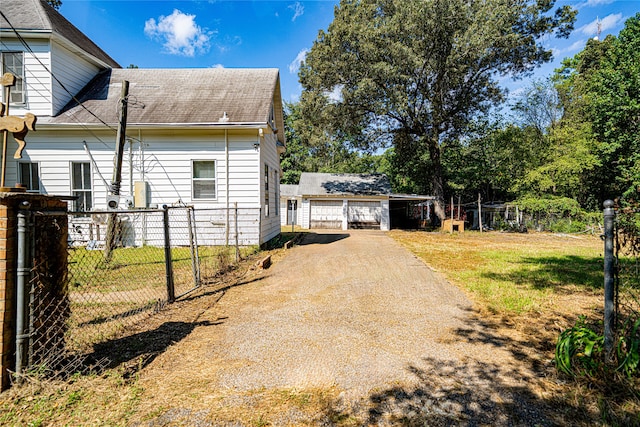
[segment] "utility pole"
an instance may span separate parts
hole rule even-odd
[[[111,185],[111,194],[115,196],[120,195],[120,191],[122,176],[122,169],[123,155],[126,138],[127,110],[128,103],[127,99],[129,90],[129,81],[125,80],[122,83],[122,89],[120,101],[121,104],[119,124],[117,132],[116,157],[113,174]]]
[[[120,100],[120,111],[119,124],[117,132],[115,156],[115,161],[110,191],[112,198],[108,198],[107,202],[109,209],[117,209],[119,203],[118,198],[120,191],[122,176],[122,165],[124,148],[126,139],[127,107],[128,103],[129,81],[125,80],[122,83],[122,88]],[[117,235],[117,213],[109,215],[105,240],[105,259],[108,263],[111,260],[112,252],[115,246]]]

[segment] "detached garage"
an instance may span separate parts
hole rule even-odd
[[[389,199],[391,192],[390,182],[385,174],[341,174],[319,173],[303,173],[296,189],[295,203],[299,211],[296,216],[301,227],[305,229],[345,229],[363,228],[388,230],[390,222],[389,217]],[[287,204],[291,205],[292,196],[288,196]]]

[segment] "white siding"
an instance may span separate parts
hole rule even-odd
[[[262,220],[261,227],[263,238],[262,244],[280,234],[281,230],[279,210],[275,207],[279,204],[279,188],[280,174],[279,176],[280,166],[279,155],[277,151],[277,142],[276,135],[265,132],[261,139],[256,130],[256,141],[259,141],[260,165],[261,163],[259,180],[260,188],[261,204],[264,204],[264,165],[266,164],[269,169],[269,201],[268,214],[266,217],[264,210],[261,216]]]
[[[26,99],[26,104],[23,106],[11,106],[10,114],[20,116],[27,112],[31,112],[37,116],[40,115],[49,116],[52,114],[51,105],[52,94],[51,85],[51,76],[48,70],[51,68],[50,59],[50,50],[48,41],[29,39],[25,40],[28,44],[33,52],[26,51],[25,47],[16,39],[11,39],[3,38],[0,48],[4,51],[24,52],[24,56]]]
[[[126,208],[125,199],[132,196],[130,189],[130,182],[145,181],[149,183],[151,206],[182,204],[194,205],[197,209],[212,208],[233,208],[236,201],[239,208],[249,208],[240,221],[242,240],[248,244],[261,244],[276,236],[280,231],[279,216],[273,210],[269,217],[259,214],[262,201],[262,168],[260,158],[267,159],[271,171],[279,170],[279,159],[273,146],[273,154],[265,142],[257,152],[253,147],[257,139],[257,131],[228,131],[229,185],[227,181],[227,157],[224,131],[185,131],[171,135],[131,130],[128,135],[135,138],[131,153],[129,143],[125,148],[122,174],[121,197],[121,208]],[[70,162],[90,162],[90,158],[82,145],[85,139],[98,168],[92,166],[93,205],[98,209],[105,209],[108,187],[103,184],[100,173],[109,185],[112,179],[115,141],[115,136],[112,132],[64,131],[37,131],[27,135],[27,146],[23,154],[23,161],[39,162],[42,193],[56,195],[71,195]],[[215,200],[192,200],[192,160],[214,160],[216,164],[216,190],[217,196]],[[8,186],[13,186],[17,179],[17,162],[9,157],[6,179]],[[270,190],[270,203],[277,203],[277,187],[280,182],[271,175]],[[12,137],[8,149],[11,155],[17,147]],[[230,224],[232,236],[234,224]],[[142,139],[142,146],[136,139]]]
[[[299,204],[300,214],[300,222],[301,228],[305,229],[309,229],[310,227],[310,200],[308,199],[302,199],[301,204]]]
[[[72,98],[69,92],[74,95],[78,93],[100,70],[100,68],[63,47],[58,44],[53,44],[51,53],[52,59],[52,63],[50,68],[55,77],[52,82],[52,90],[53,98],[51,107],[54,115],[58,113]]]
[[[37,39],[25,39],[33,53],[29,52],[18,39],[3,38],[1,49],[5,51],[19,51],[24,53],[26,96],[26,105],[13,107],[11,115],[24,115],[27,111],[39,116],[54,116],[71,100],[72,96],[78,93],[101,69],[87,60],[75,54],[58,44],[51,45],[49,40]]]
[[[381,221],[380,226],[381,230],[386,231],[390,230],[390,213],[389,200],[387,199],[381,201]]]

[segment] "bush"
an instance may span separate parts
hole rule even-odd
[[[604,353],[604,336],[599,333],[592,327],[586,324],[585,319],[582,315],[573,327],[563,331],[560,335],[556,346],[555,357],[556,366],[558,370],[572,377],[578,377],[583,376],[594,377],[603,372],[604,365],[602,356]]]
[[[555,362],[558,370],[572,377],[586,377],[604,380],[607,374],[613,372],[621,373],[629,379],[640,376],[640,319],[628,319],[618,330],[620,331],[616,341],[614,361],[609,367],[605,362],[604,337],[599,328],[586,323],[585,318],[581,315],[574,326],[562,332],[559,337],[555,352]]]

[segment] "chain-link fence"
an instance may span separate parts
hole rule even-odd
[[[28,323],[28,355],[23,372],[34,372],[54,376],[64,376],[79,372],[98,371],[112,363],[108,355],[96,355],[94,350],[98,345],[123,336],[128,328],[161,309],[166,304],[208,283],[240,259],[240,250],[258,241],[260,209],[243,208],[196,210],[191,207],[146,210],[60,213],[52,212],[31,212],[27,225],[29,240],[28,259],[34,260],[29,276],[30,294],[26,316]],[[45,251],[56,252],[62,256],[48,256]],[[68,230],[68,239],[61,238]]]
[[[616,209],[615,257],[617,265],[615,281],[616,287],[616,314],[617,322],[621,327],[640,318],[640,206],[634,205]]]

